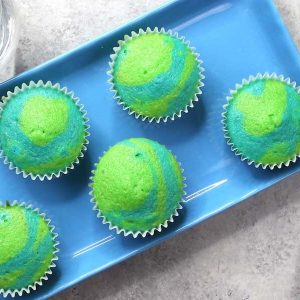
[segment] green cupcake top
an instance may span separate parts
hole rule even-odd
[[[170,117],[179,113],[191,104],[202,85],[199,81],[203,78],[198,63],[196,56],[191,49],[180,39],[169,34],[161,32],[147,32],[131,38],[121,43],[114,60],[112,75],[112,80],[113,86],[117,93],[117,96],[124,105],[132,111],[139,115],[150,118]]]
[[[49,85],[34,85],[21,90],[9,95],[7,100],[0,115],[0,145],[5,155],[13,165],[28,174],[39,175],[49,175],[63,171],[77,160],[77,158],[85,148],[84,144],[86,143],[85,121],[83,114],[73,100],[71,95],[61,90]]]
[[[120,142],[108,150],[101,159],[96,168],[92,185],[94,200],[102,216],[109,222],[120,230],[133,233],[150,231],[165,223],[173,215],[175,215],[183,196],[183,179],[180,167],[172,153],[163,146],[154,141],[142,138],[134,138]]]
[[[300,96],[294,85],[282,80],[278,78],[257,78],[257,79],[245,84],[234,93],[229,101],[225,115],[225,123],[226,135],[236,152],[251,161],[265,166],[279,165],[282,163],[287,163],[300,153]]]
[[[15,205],[11,206],[5,205],[0,206],[0,290],[5,292],[26,289],[40,280],[47,272],[52,265],[52,261],[56,258],[55,254],[56,250],[55,246],[54,237],[48,224],[43,217],[39,215],[36,211],[26,207]]]

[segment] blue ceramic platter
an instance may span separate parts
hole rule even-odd
[[[221,122],[222,105],[226,103],[226,95],[241,79],[260,72],[276,72],[288,76],[300,83],[300,62],[298,53],[271,0],[183,0],[173,2],[108,34],[86,44],[70,52],[22,74],[0,85],[0,96],[15,86],[31,80],[40,80],[57,82],[75,92],[87,109],[90,120],[91,132],[90,145],[86,156],[76,168],[67,175],[49,182],[34,182],[16,175],[4,165],[0,165],[0,196],[2,200],[17,200],[32,204],[45,212],[52,220],[60,237],[60,259],[55,273],[45,285],[24,298],[44,299],[82,280],[154,245],[244,200],[248,197],[266,188],[300,170],[300,164],[274,171],[257,169],[242,162],[230,150],[223,137]],[[112,232],[98,220],[89,200],[88,187],[90,173],[99,156],[111,145],[128,137],[147,137],[163,143],[174,152],[183,165],[187,179],[187,195],[182,213],[169,228],[156,236],[144,239],[125,238]],[[148,26],[153,27],[157,26],[177,31],[188,39],[201,55],[206,71],[205,86],[200,101],[195,108],[176,121],[164,124],[151,124],[137,120],[122,110],[113,100],[107,81],[108,60],[112,49],[123,35]]]

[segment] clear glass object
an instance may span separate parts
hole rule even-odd
[[[15,5],[13,0],[0,0],[0,82],[1,82],[13,76],[15,69],[15,52],[17,44],[18,38],[18,30]]]

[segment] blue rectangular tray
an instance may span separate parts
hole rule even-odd
[[[50,182],[27,181],[8,170],[7,166],[0,164],[0,199],[5,200],[17,200],[32,204],[46,213],[52,220],[59,235],[60,243],[60,259],[55,273],[45,285],[24,298],[45,299],[84,279],[150,247],[236,204],[296,172],[300,169],[299,163],[281,170],[270,171],[257,169],[242,162],[232,154],[224,139],[221,124],[222,105],[226,102],[226,95],[241,79],[260,72],[276,72],[288,76],[300,83],[300,63],[298,53],[271,0],[184,0],[172,2],[116,30],[14,78],[0,85],[0,96],[23,82],[42,79],[57,82],[75,92],[87,109],[91,126],[91,137],[87,155],[69,175]],[[187,179],[187,195],[182,213],[168,229],[153,237],[142,239],[125,238],[112,232],[97,219],[88,195],[89,190],[88,185],[91,169],[103,151],[118,141],[130,137],[147,137],[163,143],[174,152],[183,165]],[[107,82],[108,59],[112,49],[123,35],[148,26],[156,26],[177,31],[188,39],[201,55],[206,69],[205,86],[200,101],[195,108],[178,120],[165,124],[151,124],[134,119],[115,104]]]

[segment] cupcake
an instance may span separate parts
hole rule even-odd
[[[180,165],[170,151],[163,146],[156,142],[145,138],[131,138],[118,143],[112,147],[105,153],[96,166],[96,170],[93,173],[91,188],[92,201],[95,205],[94,209],[98,211],[98,217],[103,217],[103,223],[108,223],[111,229],[116,229],[118,234],[122,232],[125,236],[132,234],[135,237],[141,234],[144,238],[147,234],[153,235],[156,230],[161,231],[162,227],[167,227],[169,221],[173,223],[173,217],[178,215],[177,209],[182,208],[180,204],[184,193],[184,179]]]
[[[86,149],[88,131],[86,113],[83,109],[83,106],[78,103],[79,99],[74,97],[73,92],[68,92],[66,88],[61,89],[58,84],[53,85],[48,81],[45,85],[41,80],[37,83],[31,82],[29,85],[23,84],[21,88],[16,87],[13,93],[8,92],[7,97],[4,97],[2,107],[0,107],[0,140],[1,154],[5,159],[5,163],[9,164],[10,169],[15,169],[17,174],[22,173],[24,177],[31,176],[32,179],[50,179],[54,176],[59,177],[61,173],[67,174],[68,169],[74,168],[74,164],[79,163],[79,157],[83,157],[83,153]]]
[[[292,162],[295,162],[300,152],[300,95],[296,83],[275,74],[259,74],[255,77],[250,76],[249,80],[243,80],[242,85],[237,85],[236,90],[232,91],[227,103],[224,107],[226,112],[223,115],[223,119],[225,135],[232,150],[244,160],[250,164],[254,163],[256,167],[262,166],[264,169],[268,167],[272,169],[276,166],[280,168],[283,164],[287,166]]]
[[[197,95],[201,93],[202,82],[204,69],[200,66],[202,62],[198,58],[198,56],[185,40],[177,34],[173,34],[169,31],[154,29],[153,31],[148,28],[145,32],[141,28],[138,33],[132,32],[130,36],[126,35],[123,40],[119,41],[119,46],[114,49],[114,54],[111,55],[110,70],[109,72],[111,85],[118,103],[122,105],[130,114],[135,114],[136,118],[141,116],[143,120],[148,119],[150,122],[154,120],[158,122],[161,120],[165,121],[169,118],[173,120],[176,116],[180,118],[182,111],[187,112],[189,107],[193,107],[193,102],[198,100]]]
[[[0,295],[14,297],[17,293],[20,297],[24,292],[28,293],[32,290],[36,289],[37,285],[42,285],[44,280],[48,280],[48,274],[52,274],[52,270],[55,266],[54,262],[57,258],[56,253],[58,252],[57,247],[58,243],[55,240],[57,235],[53,233],[54,227],[49,225],[50,221],[46,219],[44,214],[40,214],[38,210],[33,210],[30,206],[26,206],[13,201],[12,205],[8,204],[2,205],[0,202]]]

